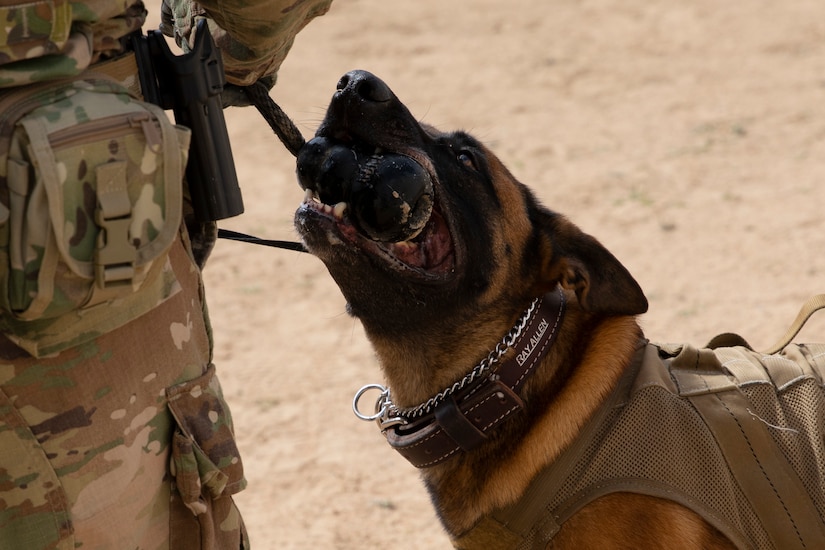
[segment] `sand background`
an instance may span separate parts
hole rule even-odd
[[[825,291],[825,6],[821,0],[747,0],[742,2],[641,0],[415,0],[336,0],[327,15],[311,23],[297,38],[272,95],[309,138],[315,131],[339,77],[353,68],[368,69],[383,78],[419,118],[442,129],[466,129],[490,145],[521,180],[534,188],[543,202],[601,240],[633,273],[650,299],[650,311],[640,319],[650,340],[703,343],[718,332],[738,331],[756,347],[765,349],[782,334],[808,296]],[[344,301],[321,263],[309,255],[220,241],[206,269],[207,295],[215,332],[215,359],[232,413],[250,487],[238,497],[255,549],[448,548],[415,469],[386,446],[375,425],[358,421],[349,410],[353,393],[362,385],[383,379],[359,323],[344,314]],[[291,218],[302,197],[294,176],[294,161],[253,109],[226,111],[247,213],[221,226],[274,238],[295,239]],[[805,328],[798,341],[825,341],[825,311]]]

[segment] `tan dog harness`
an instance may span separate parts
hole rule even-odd
[[[541,471],[518,503],[493,514],[455,542],[457,548],[545,548],[566,520],[591,501],[610,493],[629,492],[664,498],[693,510],[730,539],[737,547],[767,549],[821,548],[825,540],[825,402],[825,344],[788,346],[778,355],[764,355],[742,347],[699,349],[688,346],[642,344],[632,367],[574,443],[556,461]]]

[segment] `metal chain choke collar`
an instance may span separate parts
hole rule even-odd
[[[438,405],[454,394],[462,390],[488,373],[493,367],[514,344],[522,334],[533,314],[541,301],[540,297],[534,300],[517,321],[510,331],[497,343],[493,350],[462,378],[417,406],[408,408],[399,408],[392,401],[390,388],[376,383],[365,385],[355,394],[352,405],[354,414],[361,420],[370,421],[377,421],[383,431],[395,425],[406,424],[433,412]],[[362,413],[359,408],[359,402],[363,395],[370,390],[378,390],[380,393],[376,401],[375,413],[370,415]]]

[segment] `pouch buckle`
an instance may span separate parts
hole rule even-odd
[[[99,288],[106,289],[115,286],[131,286],[135,271],[134,264],[137,257],[136,247],[130,242],[129,235],[132,209],[126,186],[126,164],[123,160],[104,164],[96,168],[98,206],[95,213],[95,219],[100,229],[96,249],[94,254],[95,282]]]

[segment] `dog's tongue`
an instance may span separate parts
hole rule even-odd
[[[390,251],[400,261],[410,266],[419,267],[428,271],[438,273],[448,271],[453,264],[453,250],[449,232],[443,218],[437,210],[433,210],[430,219],[421,237],[411,241],[401,242],[387,245]]]

